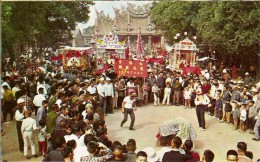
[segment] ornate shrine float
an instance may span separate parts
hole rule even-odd
[[[186,75],[189,73],[193,73],[200,74],[200,70],[197,66],[196,68],[196,54],[198,51],[198,50],[194,42],[187,38],[175,44],[173,48],[173,54],[170,55],[169,60],[169,64],[172,70],[182,71],[182,75]]]
[[[114,63],[114,59],[117,58],[125,59],[126,57],[126,45],[125,41],[119,42],[119,39],[117,35],[112,34],[112,32],[110,32],[109,35],[104,35],[102,40],[98,39],[96,39],[96,64],[97,70],[102,69],[107,65],[113,65]]]

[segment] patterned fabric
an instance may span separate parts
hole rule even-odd
[[[84,162],[102,162],[106,161],[106,160],[111,158],[113,156],[111,155],[107,155],[100,157],[95,157],[92,155],[87,156],[81,157],[81,160],[79,161]]]
[[[192,125],[191,122],[185,119],[181,118],[177,118],[168,121],[162,124],[159,129],[160,136],[166,136],[173,135],[173,134],[178,136],[183,139],[188,139],[195,140],[195,139],[197,136],[195,130]]]
[[[25,106],[28,107],[32,108],[32,103],[33,103],[31,98],[26,95],[24,95],[18,99],[24,99],[25,101]]]

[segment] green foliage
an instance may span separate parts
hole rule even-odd
[[[40,2],[32,1],[30,2],[2,2],[2,15],[1,24],[2,32],[3,52],[7,52],[12,59],[14,58],[16,52],[22,53],[28,51],[28,48],[34,48],[35,54],[41,54],[45,49],[59,45],[59,43],[63,42],[67,43],[71,37],[71,31],[75,29],[76,23],[81,22],[86,22],[89,18],[88,13],[90,12],[89,8],[94,2],[71,1],[67,2],[51,1],[42,1]]]
[[[259,26],[260,24],[259,20],[260,14],[259,10],[260,8],[260,3],[256,2],[248,2],[222,1],[218,2],[214,1],[215,2],[164,2],[154,3],[151,13],[154,22],[158,28],[166,32],[166,36],[170,44],[174,43],[173,39],[176,33],[182,33],[186,31],[192,35],[196,35],[198,39],[197,44],[203,44],[209,49],[218,51],[224,58],[228,58],[238,53],[241,58],[240,61],[246,65],[256,62],[256,57],[259,47],[260,30]],[[246,58],[250,59],[241,59]]]

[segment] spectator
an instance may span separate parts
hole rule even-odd
[[[64,159],[62,152],[63,148],[64,148],[66,143],[64,137],[58,137],[54,139],[53,142],[54,151],[49,152],[45,158],[44,157],[43,162],[48,161],[56,161],[65,162]]]
[[[196,162],[200,160],[200,157],[198,153],[194,151],[192,151],[193,146],[193,142],[190,140],[186,140],[183,146],[183,148],[185,151],[186,152],[191,152],[192,156],[192,159],[191,159],[186,162]]]
[[[190,151],[186,150],[187,151],[186,154],[181,154],[180,151],[180,147],[182,144],[182,139],[181,141],[180,137],[176,136],[172,141],[172,150],[168,152],[165,153],[163,157],[162,162],[172,162],[177,161],[175,162],[182,161],[186,161],[192,159],[192,156]]]
[[[205,150],[203,154],[202,161],[203,162],[213,162],[214,158],[214,153],[210,150]]]
[[[247,148],[247,144],[244,142],[238,142],[237,147],[238,158],[238,162],[252,162],[252,160],[246,156]]]
[[[136,157],[136,152],[135,154],[136,146],[136,141],[133,139],[129,139],[126,146],[127,153],[124,155],[126,160],[126,162],[131,162],[135,161]]]
[[[147,154],[143,151],[139,151],[136,155],[136,162],[147,162]]]
[[[238,162],[238,155],[236,151],[234,150],[228,150],[227,155],[227,162]]]

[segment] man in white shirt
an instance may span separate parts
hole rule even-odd
[[[134,83],[132,79],[131,78],[129,82],[127,82],[127,87],[135,87]]]
[[[105,116],[107,112],[108,113],[113,113],[112,105],[113,105],[114,92],[114,88],[112,83],[110,83],[111,79],[110,78],[106,78],[107,83],[105,85],[105,89],[106,105],[106,109]]]
[[[38,108],[42,106],[42,102],[45,100],[46,100],[44,93],[44,89],[43,88],[39,88],[39,94],[34,97],[33,103],[35,106],[35,114],[37,114],[37,112]]]
[[[90,85],[87,90],[91,95],[97,94],[96,93],[96,88],[93,81],[92,81]]]
[[[133,126],[134,128],[135,116],[134,111],[136,111],[137,110],[135,101],[136,101],[135,99],[136,93],[132,92],[131,91],[130,96],[125,97],[124,101],[123,99],[122,108],[122,112],[124,113],[124,117],[123,121],[122,121],[120,126],[123,127],[123,125],[127,120],[128,114],[130,115],[131,121],[130,125],[129,130],[134,130]]]
[[[199,87],[196,91],[195,106],[196,104],[196,113],[199,125],[200,128],[201,126],[201,130],[204,131],[205,131],[205,108],[210,102],[210,100],[207,95],[202,93],[202,89],[200,88]]]
[[[102,78],[101,77],[100,82],[97,87],[98,97],[100,104],[100,105],[103,109],[104,113],[106,113],[106,107],[105,92],[105,87],[104,78]]]
[[[37,128],[36,124],[36,120],[32,118],[31,117],[32,112],[30,111],[26,111],[25,114],[26,119],[23,120],[21,128],[21,132],[23,136],[24,146],[24,156],[28,159],[31,157],[28,154],[28,147],[29,143],[28,140],[30,141],[32,154],[35,158],[37,157],[36,153],[35,144],[33,138],[33,130],[36,130]]]

